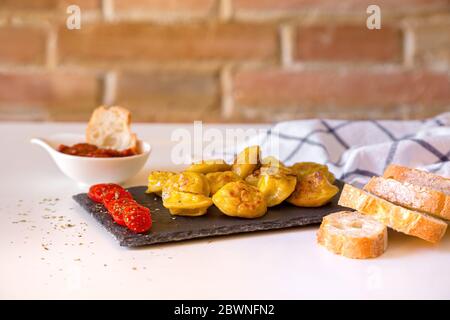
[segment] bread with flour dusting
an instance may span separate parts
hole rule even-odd
[[[390,164],[383,174],[383,178],[391,178],[398,181],[411,183],[411,184],[428,188],[439,191],[449,196],[450,196],[450,178],[448,178],[441,176],[428,172],[417,169],[410,168],[394,164]]]
[[[410,235],[418,237],[429,242],[436,243],[442,238],[446,231],[447,223],[441,220],[424,213],[402,207],[350,185],[346,184],[343,189],[338,204],[341,206],[351,208],[371,217],[389,227],[397,231]]]
[[[432,189],[428,187],[412,184],[408,182],[402,182],[392,179],[387,179],[380,177],[373,177],[364,187],[363,189],[368,192],[393,203],[411,209],[431,214],[450,221],[450,195],[447,195],[440,191]]]

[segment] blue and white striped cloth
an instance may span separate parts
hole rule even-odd
[[[423,169],[445,176],[450,178],[450,112],[426,120],[420,121],[399,121],[385,120],[381,121],[301,120],[282,122],[276,124],[265,132],[252,137],[246,141],[245,146],[253,145],[260,145],[263,155],[276,155],[287,165],[303,161],[311,161],[326,164],[337,178],[358,186],[366,183],[370,177],[383,174],[386,167],[392,163]],[[240,151],[244,146],[239,146]]]

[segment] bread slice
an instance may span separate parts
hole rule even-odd
[[[440,240],[446,231],[447,225],[444,221],[419,212],[410,210],[394,204],[350,185],[346,184],[343,189],[338,204],[342,206],[351,208],[371,217],[393,229],[406,234],[418,237],[429,242],[436,243]]]
[[[99,147],[117,150],[121,151],[122,150],[130,149],[135,152],[137,152],[137,139],[136,135],[132,133],[130,128],[131,120],[131,114],[127,109],[117,106],[106,108],[105,106],[101,106],[95,109],[90,119],[86,132],[86,141]]]
[[[449,196],[450,196],[450,179],[431,173],[419,170],[393,164],[388,166],[383,175],[384,178],[391,178],[403,182],[408,182],[412,184],[425,187],[439,191]]]
[[[364,190],[379,197],[401,206],[431,214],[432,214],[445,219],[450,220],[450,197],[442,192],[425,187],[412,184],[408,182],[402,182],[392,179],[387,179],[380,177],[374,177],[364,186]]]
[[[387,247],[388,242],[387,229],[385,225],[369,217],[357,212],[345,211],[340,211],[324,217],[321,225],[317,234],[317,242],[322,245],[330,251],[344,256],[349,258],[360,259],[374,258],[383,254]]]

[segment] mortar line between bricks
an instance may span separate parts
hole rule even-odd
[[[102,94],[102,104],[107,105],[112,105],[115,103],[117,96],[117,87],[118,77],[117,72],[113,71],[110,71],[105,74],[103,79]]]
[[[56,68],[58,64],[58,33],[55,27],[51,26],[48,31],[46,39],[45,58],[45,63],[47,68],[51,70],[56,69]]]
[[[231,72],[231,65],[225,65],[220,71],[220,102],[222,116],[226,119],[230,119],[232,116],[234,107],[233,90],[233,86]]]
[[[450,75],[450,71],[434,68],[429,66],[416,68],[412,70],[402,65],[366,65],[362,64],[358,65],[346,65],[330,63],[310,63],[294,62],[286,71],[299,72],[314,71],[353,72],[380,73],[388,75],[411,71],[415,73],[428,72],[435,74],[441,74]],[[166,63],[162,64],[157,62],[147,63],[135,63],[123,64],[117,69],[132,72],[140,72],[161,71],[174,72],[178,70],[185,72],[203,73],[208,72],[213,72],[221,68],[221,64],[214,62],[190,62],[181,63]],[[100,73],[111,71],[108,64],[100,64],[68,64],[59,65],[54,69],[66,72],[74,71]],[[45,73],[48,69],[45,63],[42,65],[28,65],[0,64],[0,72],[5,72],[26,73],[30,72],[37,73]],[[278,65],[261,63],[245,62],[240,62],[238,65],[240,71],[262,70],[278,70],[283,71]]]
[[[414,66],[415,44],[415,35],[413,31],[410,26],[405,25],[401,28],[403,37],[402,42],[402,58],[404,66],[408,68],[413,68]]]
[[[113,20],[114,20],[114,4],[113,0],[101,0],[101,6],[102,16],[104,20],[109,22]]]
[[[218,9],[217,7],[219,20],[221,20],[223,22],[229,21],[232,19],[233,15],[233,8],[232,1],[230,0],[217,0],[218,2],[217,1]]]
[[[279,36],[280,62],[282,67],[289,67],[293,64],[294,58],[294,27],[290,24],[282,24],[279,28]]]
[[[0,73],[6,73],[22,75],[34,74],[38,75],[42,75],[50,73],[65,73],[88,74],[99,74],[105,71],[100,69],[95,69],[88,67],[84,67],[72,66],[68,67],[64,66],[59,66],[56,68],[51,70],[44,64],[41,65],[29,65],[25,66],[9,65],[0,65]]]

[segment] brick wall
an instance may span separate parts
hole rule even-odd
[[[94,107],[100,104],[121,104],[132,110],[136,121],[191,121],[197,119],[213,122],[230,121],[266,121],[310,117],[357,118],[419,118],[450,110],[450,0],[155,0],[0,0],[0,120],[86,120]],[[379,4],[382,15],[382,30],[366,29],[366,9],[369,4]],[[65,25],[69,3],[81,6],[82,21],[81,30],[68,30]]]

